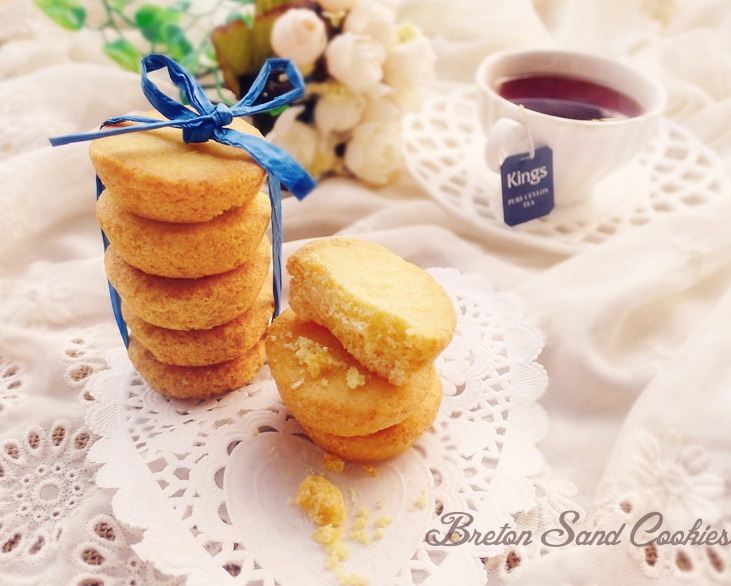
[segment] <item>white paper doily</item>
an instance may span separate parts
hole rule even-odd
[[[427,100],[419,112],[405,117],[403,130],[405,165],[416,179],[440,204],[486,232],[505,239],[535,245],[558,252],[572,254],[601,243],[617,234],[648,223],[665,214],[702,205],[731,193],[731,182],[723,170],[719,157],[682,126],[663,118],[658,134],[649,146],[621,171],[599,183],[588,201],[572,206],[557,207],[547,216],[512,227],[504,224],[500,199],[500,177],[488,169],[483,159],[484,139],[477,116],[476,89],[471,84]]]
[[[343,540],[351,552],[340,569],[367,579],[369,584],[412,585],[431,578],[436,583],[485,584],[484,556],[504,555],[507,545],[455,546],[428,545],[425,541],[427,530],[446,531],[441,515],[451,512],[469,512],[482,532],[514,523],[514,515],[537,508],[536,487],[531,479],[543,471],[544,462],[536,445],[546,431],[546,416],[536,401],[547,386],[547,374],[537,361],[545,340],[539,331],[524,322],[521,307],[514,298],[494,292],[487,278],[450,269],[431,269],[459,310],[454,340],[438,359],[437,367],[444,384],[444,399],[435,425],[409,452],[370,469],[349,462],[343,472],[326,472],[322,466],[322,452],[309,441],[283,405],[266,366],[249,386],[220,398],[203,402],[168,400],[150,389],[131,367],[123,348],[110,352],[109,369],[89,377],[88,391],[95,400],[87,416],[88,427],[102,437],[91,447],[90,459],[101,464],[96,483],[117,489],[112,506],[118,520],[143,530],[143,539],[134,548],[140,556],[167,574],[185,576],[189,585],[261,584],[310,585],[339,584],[336,574],[325,567],[325,548],[311,539],[315,527],[291,501],[301,480],[309,473],[323,473],[343,491],[349,511]],[[365,529],[369,545],[348,536],[353,523],[365,510],[370,515]]]

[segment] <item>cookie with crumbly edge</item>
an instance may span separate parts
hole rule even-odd
[[[299,316],[325,326],[362,365],[396,385],[404,384],[430,364],[451,341],[456,325],[456,312],[452,301],[438,282],[422,268],[406,261],[385,247],[368,241],[352,238],[326,238],[309,242],[290,256],[287,262],[287,269],[291,276],[289,303]]]
[[[126,210],[141,216],[167,222],[197,222],[209,220],[234,207],[239,206],[259,192],[266,178],[266,172],[245,150],[213,141],[185,144],[182,139],[182,129],[167,127],[99,138],[91,142],[89,152],[92,163],[99,177],[106,187],[122,195],[119,202]],[[240,118],[235,118],[229,128],[261,138],[261,132]],[[140,114],[151,118],[166,120],[161,114],[153,110]],[[137,123],[124,121],[118,126],[127,126]]]
[[[270,275],[262,287],[254,303],[246,312],[230,321],[210,329],[178,330],[163,328],[148,323],[127,310],[126,304],[122,303],[122,314],[133,335],[160,361],[168,364],[182,366],[203,366],[220,363],[233,359],[256,344],[264,336],[274,311],[274,301]]]
[[[205,366],[178,366],[166,364],[157,360],[154,355],[132,334],[129,341],[128,353],[130,360],[137,371],[145,380],[151,388],[168,397],[184,399],[204,399],[222,394],[242,387],[253,379],[265,361],[265,353],[263,340],[234,359],[222,363]]]
[[[266,236],[260,243],[255,254],[244,264],[225,273],[194,279],[177,279],[150,275],[126,263],[111,245],[104,254],[104,264],[108,279],[117,291],[130,312],[147,322],[160,327],[181,330],[208,329],[230,321],[249,309],[257,297],[270,269],[271,255],[271,244]]]
[[[421,403],[431,390],[435,369],[433,365],[425,369],[405,385],[398,387],[366,369],[347,353],[340,342],[325,328],[313,322],[302,319],[290,309],[286,309],[272,323],[266,337],[266,350],[269,367],[284,403],[303,425],[340,436],[367,435],[401,422]]]
[[[149,274],[175,278],[193,278],[223,273],[241,265],[253,254],[264,235],[270,220],[271,208],[268,196],[260,191],[240,206],[235,207],[208,221],[191,223],[175,223],[152,220],[129,212],[120,204],[124,197],[124,192],[120,193],[106,188],[97,201],[96,216],[107,237],[122,258],[131,265]]]
[[[327,433],[313,427],[306,426],[300,422],[305,432],[315,444],[324,450],[344,460],[356,462],[370,462],[384,460],[394,457],[404,452],[415,444],[424,433],[429,429],[436,419],[442,398],[442,384],[439,376],[435,373],[430,391],[423,401],[404,421],[369,435],[345,437]]]

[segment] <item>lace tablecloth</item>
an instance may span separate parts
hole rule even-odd
[[[417,22],[435,48],[437,74],[422,116],[411,119],[405,172],[394,184],[377,190],[348,179],[327,179],[304,201],[284,200],[285,257],[312,238],[344,234],[379,242],[413,263],[436,270],[460,308],[459,334],[437,365],[447,393],[436,425],[407,455],[369,470],[353,465],[326,476],[344,490],[349,509],[343,572],[371,578],[371,584],[555,586],[723,586],[731,584],[731,550],[717,535],[731,535],[731,336],[731,60],[731,5],[725,0],[398,0],[400,22]],[[48,21],[32,0],[0,1],[0,585],[9,586],[268,585],[295,583],[335,582],[322,546],[308,537],[313,526],[289,500],[304,474],[324,472],[320,456],[283,410],[265,367],[249,388],[203,404],[164,400],[146,387],[126,360],[110,309],[94,202],[94,177],[86,144],[50,149],[47,137],[93,129],[107,117],[149,108],[136,76],[107,61],[94,31],[69,32]],[[475,143],[473,75],[480,60],[495,50],[522,46],[567,48],[617,56],[658,77],[669,97],[659,138],[629,169],[601,187],[611,197],[510,230],[501,224]],[[483,545],[429,545],[426,535],[443,536],[448,514],[471,513],[471,528],[483,534]],[[644,518],[651,529],[662,514],[663,528],[688,535],[700,518],[701,541],[676,544],[638,534],[632,544],[629,531]],[[576,518],[574,542],[550,548],[539,537]],[[534,539],[509,545],[484,536],[504,526]],[[624,528],[617,545],[579,544],[598,532]],[[365,522],[364,533],[349,537],[355,522]]]

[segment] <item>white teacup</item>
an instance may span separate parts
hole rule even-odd
[[[479,66],[476,77],[480,123],[487,136],[485,156],[488,167],[498,173],[503,159],[512,154],[531,152],[534,147],[549,146],[553,153],[554,204],[558,206],[575,204],[588,198],[599,181],[621,168],[635,157],[648,143],[656,132],[659,120],[665,105],[665,94],[659,83],[636,69],[617,60],[571,51],[536,49],[504,51],[490,55]],[[578,119],[567,117],[565,112],[544,113],[521,106],[501,95],[501,85],[507,80],[533,76],[571,78],[606,87],[609,91],[598,92],[602,100],[618,91],[626,110],[615,117],[596,119]],[[541,83],[522,80],[525,91],[536,93]],[[579,114],[579,108],[568,113],[573,116]]]

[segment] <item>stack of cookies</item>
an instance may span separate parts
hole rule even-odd
[[[267,360],[283,401],[312,440],[323,449],[346,460],[362,462],[381,460],[395,456],[413,445],[435,420],[442,396],[441,382],[433,362],[451,340],[456,326],[456,314],[453,304],[441,286],[424,270],[402,259],[383,246],[353,238],[331,238],[311,242],[294,253],[286,264],[291,277],[290,306],[272,324],[266,338]]]
[[[274,310],[270,267],[272,246],[265,233],[270,220],[270,199],[260,191],[267,173],[243,150],[213,142],[184,144],[180,129],[163,128],[102,138],[92,142],[89,156],[105,188],[97,202],[96,216],[109,242],[104,261],[108,278],[122,299],[122,313],[130,331],[128,354],[134,366],[151,387],[165,395],[182,398],[205,398],[241,387],[255,375],[266,359],[263,339]],[[237,118],[230,126],[239,131],[261,136],[254,127]],[[146,112],[145,116],[161,118],[156,112]]]

